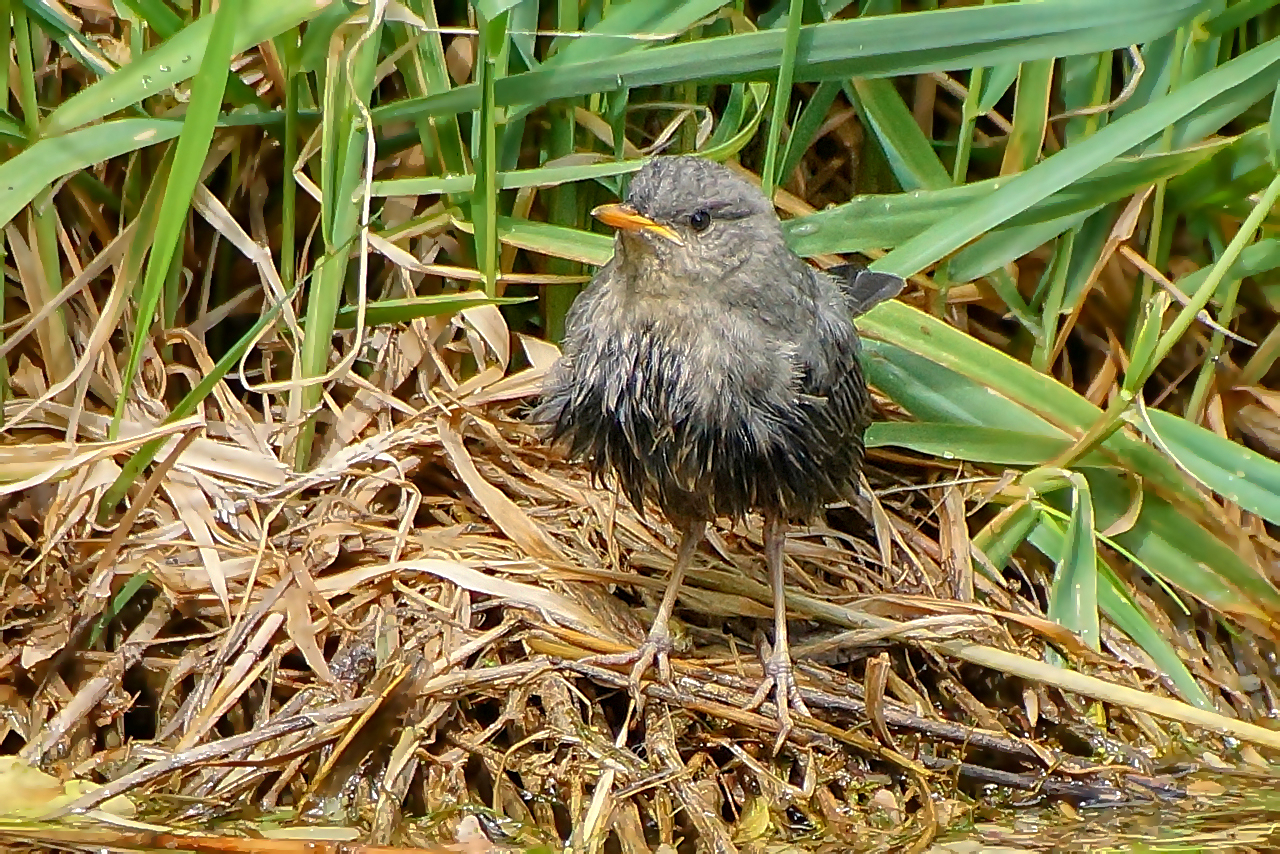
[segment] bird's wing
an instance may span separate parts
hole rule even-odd
[[[861,462],[863,433],[870,419],[871,407],[864,376],[858,356],[860,348],[855,329],[844,306],[834,303],[820,310],[814,334],[802,342],[795,355],[800,381],[800,393],[809,399],[803,407],[811,430],[817,431],[814,437],[825,449],[837,480],[852,476]],[[895,293],[894,288],[882,284],[865,292]],[[865,284],[859,281],[856,286],[863,288]],[[847,290],[841,283],[848,302]]]

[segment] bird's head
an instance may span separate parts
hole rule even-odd
[[[695,156],[667,156],[654,158],[634,175],[625,203],[599,206],[591,213],[603,222],[618,229],[616,249],[620,266],[646,278],[660,270],[665,277],[688,284],[713,281],[757,258],[770,256],[784,247],[781,226],[770,202],[757,188],[726,166]]]

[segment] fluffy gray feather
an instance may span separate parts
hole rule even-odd
[[[813,269],[786,246],[779,220],[761,192],[728,168],[697,157],[658,157],[636,173],[626,202],[635,212],[671,232],[631,227],[617,232],[615,254],[570,308],[561,358],[548,377],[535,419],[549,425],[549,438],[566,443],[571,458],[583,460],[598,479],[612,472],[632,504],[640,511],[651,501],[674,521],[742,516],[753,509],[788,520],[809,519],[828,503],[847,496],[863,461],[862,438],[871,414],[852,317],[902,289],[901,278],[854,269],[837,279]]]

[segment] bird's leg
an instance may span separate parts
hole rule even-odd
[[[767,516],[764,523],[764,542],[766,563],[768,567],[773,597],[775,636],[772,652],[764,663],[765,678],[748,704],[747,709],[758,707],[772,690],[775,700],[780,728],[775,745],[775,754],[781,747],[793,726],[791,715],[792,709],[806,716],[810,713],[801,696],[794,679],[793,665],[789,645],[785,597],[784,554],[786,523],[777,518]]]
[[[656,660],[661,678],[668,683],[671,679],[669,656],[673,646],[669,623],[684,578],[705,532],[705,522],[699,521],[686,525],[662,601],[647,638],[638,651],[639,655],[631,672],[629,679],[633,693],[638,693],[641,678]]]
[[[601,663],[618,664],[634,662],[629,678],[630,689],[635,696],[639,697],[641,677],[657,662],[661,679],[668,682],[671,678],[669,655],[673,647],[669,624],[681,585],[705,532],[705,521],[699,520],[685,525],[678,548],[676,557],[661,604],[645,641],[635,651],[618,655],[602,656],[596,660]]]

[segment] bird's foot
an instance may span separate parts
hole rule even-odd
[[[772,692],[774,696],[779,730],[774,746],[774,754],[778,753],[794,726],[791,714],[792,710],[806,717],[812,716],[800,693],[794,677],[794,669],[788,646],[779,644],[764,659],[765,678],[745,708],[749,710],[758,708]]]
[[[638,699],[642,697],[641,690],[641,679],[656,663],[660,678],[663,682],[670,683],[672,676],[669,656],[674,647],[674,642],[670,632],[665,624],[655,624],[644,642],[634,650],[610,655],[604,655],[594,658],[595,663],[610,666],[633,664],[628,679],[628,684],[631,694]]]

